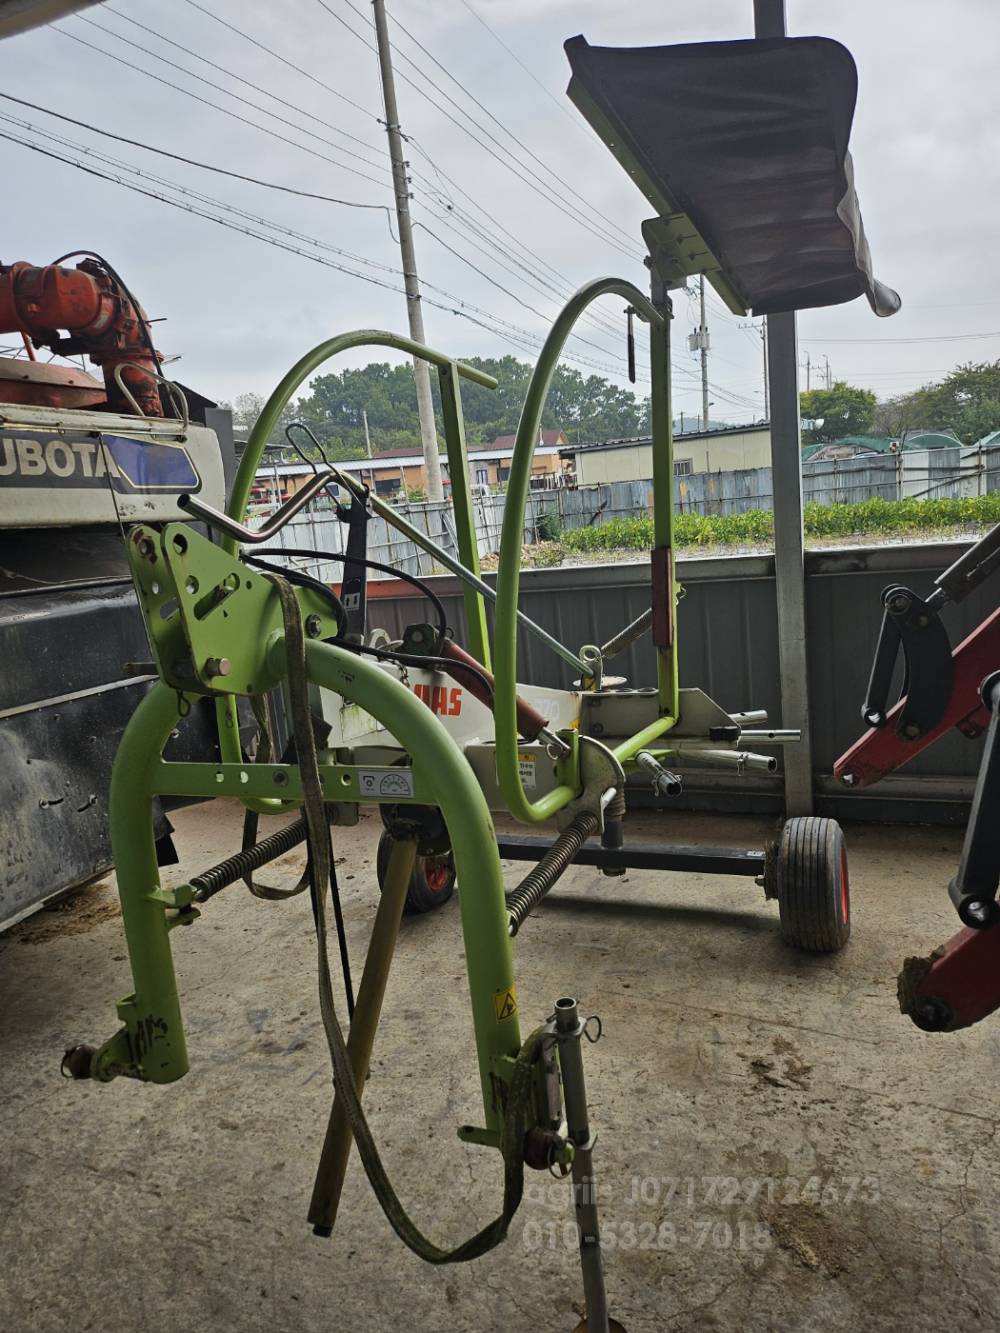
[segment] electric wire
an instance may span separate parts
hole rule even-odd
[[[224,87],[186,67],[92,19],[76,14],[77,21],[95,29],[207,86],[312,138],[350,157],[355,158],[371,168],[391,176],[389,169],[380,161],[363,156],[307,129],[303,126]],[[133,19],[127,19],[155,37],[266,96],[298,114],[342,135],[338,127],[277,95],[259,87],[243,77],[192,51]],[[373,145],[368,145],[362,139],[361,143],[372,151],[377,151]]]
[[[380,211],[390,214],[388,205],[360,202],[311,192],[237,172],[187,157],[153,145],[145,141],[132,139],[95,125],[75,118],[5,92],[0,91],[1,98],[118,142],[162,156],[186,165],[266,188],[313,200],[360,209]]]
[[[565,199],[561,199],[545,178],[525,164],[488,130],[477,121],[404,52],[394,47],[401,59],[413,68],[418,75],[456,109],[468,124],[457,118],[437,101],[414,79],[401,70],[396,71],[397,78],[411,86],[425,100],[494,158],[498,165],[503,166],[531,189],[533,193],[555,207],[565,219],[567,213]],[[627,249],[600,225],[575,212],[572,220],[606,244],[610,245],[631,260],[643,258],[634,250]],[[318,5],[365,46],[374,51],[374,45],[354,29],[323,0],[315,0]],[[511,160],[495,157],[489,143]],[[364,17],[349,0],[345,0],[349,8]],[[470,129],[468,125],[473,125],[479,134]]]
[[[145,77],[183,94],[200,103],[293,147],[360,177],[382,188],[386,188],[386,184],[305,144],[300,143],[264,125],[260,124],[189,89],[177,84],[62,28],[57,24],[51,24],[52,30],[73,41]],[[263,114],[274,115],[265,109]]]

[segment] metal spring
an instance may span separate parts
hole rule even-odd
[[[538,863],[505,899],[510,918],[509,935],[516,935],[521,925],[572,862],[588,838],[598,831],[599,821],[596,815],[589,811],[580,811],[562,832]]]
[[[190,885],[195,891],[195,900],[199,902],[205,901],[223,889],[303,842],[307,836],[307,829],[304,819],[289,825],[252,846],[234,855],[190,880]]]

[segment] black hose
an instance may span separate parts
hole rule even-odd
[[[398,578],[416,588],[432,603],[437,620],[437,641],[435,649],[439,653],[448,634],[447,617],[442,601],[422,579],[386,564],[364,557],[348,556],[343,552],[324,551],[307,548],[282,548],[278,549],[266,549],[252,557],[246,556],[247,562],[254,563],[260,555],[281,555],[344,562],[350,559],[354,563],[361,564],[368,568]]]
[[[515,936],[523,922],[538,905],[573,861],[585,842],[599,829],[599,818],[592,811],[579,811],[521,883],[505,898],[510,919],[509,934]]]

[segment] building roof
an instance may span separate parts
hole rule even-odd
[[[366,458],[335,461],[334,465],[341,471],[355,473],[388,468],[413,467],[424,466],[423,454],[404,449],[398,449],[374,455],[371,459]],[[298,475],[312,471],[311,465],[302,462],[277,464],[263,461],[258,469],[257,475],[274,476],[276,471],[279,475]],[[513,454],[513,448],[495,448],[491,445],[468,450],[470,460],[484,462],[509,460]],[[535,448],[534,457],[559,455],[560,450],[554,446],[541,445]],[[441,454],[441,469],[448,470],[447,455]]]
[[[556,446],[567,443],[567,437],[562,429],[550,429],[539,431],[539,443],[546,446]],[[497,436],[493,441],[492,448],[497,449],[512,449],[516,439],[515,434]]]
[[[560,455],[567,456],[585,452],[652,445],[652,436],[646,435],[582,444],[567,445],[559,449]],[[770,432],[770,421],[764,421],[748,424],[713,428],[706,431],[685,431],[682,437],[685,443],[699,439],[715,439],[740,434]]]

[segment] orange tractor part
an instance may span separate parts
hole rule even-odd
[[[87,259],[72,270],[57,264],[38,267],[22,262],[0,266],[0,333],[21,333],[33,361],[34,345],[68,356],[85,353],[103,370],[104,391],[95,402],[96,381],[69,368],[59,367],[56,375],[41,375],[18,362],[21,374],[0,375],[0,402],[30,402],[53,406],[105,405],[109,410],[133,414],[137,405],[144,416],[163,416],[158,380],[160,360],[150,340],[146,313],[134,302],[121,284],[95,260]],[[121,389],[114,374],[120,366],[120,377],[135,402]]]

